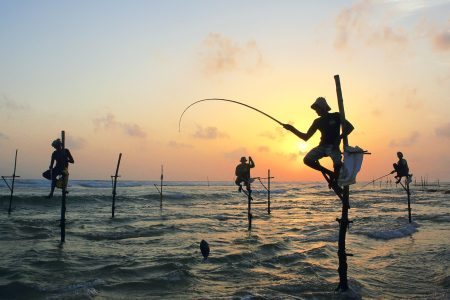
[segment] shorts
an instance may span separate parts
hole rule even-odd
[[[340,149],[332,145],[320,145],[312,149],[305,155],[304,159],[306,160],[317,161],[322,158],[325,157],[330,157],[332,160],[334,165],[340,165],[343,163],[341,162],[342,156],[340,150]]]

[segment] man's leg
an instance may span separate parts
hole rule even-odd
[[[242,181],[238,176],[235,181],[235,183],[238,187],[239,185],[238,192],[240,192],[242,191],[242,187],[241,183]]]
[[[342,156],[340,151],[339,148],[332,148],[329,153],[329,155],[333,162],[333,166],[334,170],[333,175],[333,180],[331,181],[337,181],[339,177],[341,168],[342,168]]]
[[[328,155],[324,152],[324,151],[323,147],[319,146],[314,148],[306,154],[303,161],[304,161],[305,165],[306,165],[312,168],[328,175],[331,177],[334,173],[330,170],[324,167],[319,163],[319,159],[323,158],[324,157]]]

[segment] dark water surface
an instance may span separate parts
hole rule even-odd
[[[4,186],[0,186],[0,238],[0,299],[225,299],[346,299],[352,296],[332,293],[338,282],[337,265],[338,223],[334,220],[340,216],[340,203],[323,183],[272,183],[272,215],[267,215],[267,196],[263,187],[255,183],[252,231],[247,230],[247,200],[231,183],[217,183],[175,182],[166,184],[162,209],[160,208],[159,195],[151,182],[118,182],[116,217],[111,219],[111,183],[107,181],[72,181],[67,206],[66,244],[58,248],[60,236],[59,222],[61,198],[58,194],[52,199],[43,198],[48,192],[48,183],[40,180],[19,180],[16,186],[12,215],[8,217],[9,190]],[[351,203],[350,218],[354,220],[347,238],[347,251],[355,255],[348,258],[350,286],[357,297],[365,299],[450,299],[450,195],[443,192],[450,190],[450,183],[424,191],[412,186],[413,223],[408,223],[406,193],[394,185],[368,186],[356,185],[351,187]],[[211,253],[209,259],[204,262],[198,246],[202,238],[209,242]]]

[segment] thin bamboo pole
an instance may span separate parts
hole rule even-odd
[[[161,169],[160,184],[160,208],[162,208],[163,194],[163,176],[164,178],[163,171],[163,165],[161,165]]]
[[[272,181],[270,181],[272,177],[270,175],[270,169],[268,169],[268,190],[267,188],[268,195],[267,193],[268,201],[268,214],[272,213],[271,212],[271,201],[270,182]]]
[[[247,189],[248,195],[247,193],[248,199],[248,230],[251,230],[252,224],[252,219],[251,206],[251,202],[252,198],[251,195],[252,191],[251,188],[251,184],[249,181],[248,186],[248,191]]]
[[[346,291],[348,288],[347,270],[348,268],[347,262],[346,243],[346,234],[349,223],[348,217],[349,201],[349,196],[350,192],[348,184],[347,186],[344,186],[342,197],[342,209],[341,218],[339,222],[340,227],[339,228],[338,251],[339,265],[338,269],[339,277],[339,284],[337,289],[341,291]],[[345,114],[342,93],[339,75],[335,75],[334,77],[335,81],[341,122],[342,127],[345,123]],[[346,134],[344,134],[343,137],[344,151],[346,146],[348,146],[348,138]]]
[[[115,174],[114,176],[111,176],[113,180],[113,187],[112,196],[113,194],[112,201],[112,218],[114,218],[115,212],[115,202],[116,194],[117,178],[120,177],[118,174],[119,169],[122,155],[122,153],[119,154],[119,155],[117,164]]]
[[[67,195],[66,188],[66,180],[64,177],[68,175],[64,174],[63,175],[63,182],[62,191],[61,212],[60,226],[61,228],[61,238],[60,242],[61,244],[65,242],[65,231],[66,223],[65,225],[66,200],[66,193]],[[61,132],[62,149],[63,153],[65,150],[65,131]]]
[[[407,175],[406,178],[406,188],[408,203],[408,213],[409,223],[413,222],[412,221],[411,212],[410,195],[409,179]]]
[[[12,180],[10,192],[10,198],[8,211],[8,215],[10,215],[11,214],[12,204],[13,195],[14,191],[15,179],[17,176],[16,177],[16,172],[17,158],[18,150],[16,149],[15,155],[14,168],[12,178]]]

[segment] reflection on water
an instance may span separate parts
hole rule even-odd
[[[116,204],[116,219],[111,219],[111,186],[109,181],[72,181],[67,207],[66,243],[62,249],[58,248],[60,198],[46,199],[42,196],[48,192],[47,182],[38,181],[19,181],[13,205],[15,209],[9,218],[6,212],[0,215],[1,246],[0,251],[0,299],[87,299],[208,298],[231,298],[326,299],[343,297],[332,293],[338,282],[337,265],[338,224],[335,220],[340,214],[340,203],[324,185],[319,183],[272,183],[272,215],[267,214],[266,195],[262,187],[255,186],[252,231],[247,230],[247,199],[228,183],[211,183],[210,188],[204,183],[171,183],[166,187],[162,211],[159,206],[159,195],[151,182],[119,182]],[[357,185],[352,187],[350,218],[354,221],[347,239],[348,252],[356,255],[349,258],[349,279],[352,289],[363,298],[448,299],[450,294],[450,251],[448,244],[450,237],[450,196],[443,193],[450,188],[444,185],[432,193],[412,189],[413,224],[408,224],[406,197],[402,190],[393,186],[369,186],[362,189]],[[211,252],[205,263],[198,247],[202,238],[209,242]],[[6,187],[0,187],[2,209],[7,208],[9,199]]]

